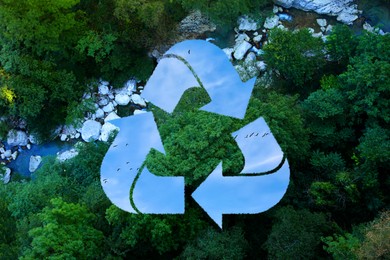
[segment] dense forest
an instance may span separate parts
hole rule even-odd
[[[78,146],[79,156],[62,163],[52,157],[45,158],[43,166],[29,179],[15,174],[9,184],[0,186],[0,259],[287,259],[390,259],[390,225],[389,200],[390,180],[387,172],[390,167],[390,34],[383,35],[364,31],[357,35],[349,26],[336,25],[325,42],[315,37],[306,29],[295,31],[276,28],[269,31],[269,41],[263,48],[267,69],[258,76],[244,120],[214,115],[197,109],[210,101],[206,92],[199,88],[187,90],[173,113],[169,114],[148,103],[148,108],[155,115],[165,149],[172,152],[166,156],[152,150],[145,161],[150,171],[169,176],[186,176],[186,211],[184,215],[164,215],[130,214],[114,206],[105,195],[100,182],[100,165],[112,141],[84,143]],[[234,27],[239,15],[252,14],[262,21],[272,10],[273,3],[269,0],[55,0],[0,0],[0,118],[8,118],[0,121],[0,140],[22,120],[26,122],[29,131],[46,139],[57,125],[73,122],[89,109],[79,105],[86,90],[97,87],[100,79],[107,81],[115,88],[121,87],[130,77],[146,83],[157,63],[147,54],[156,46],[171,42],[175,37],[177,24],[194,9],[199,10],[218,26],[226,28]],[[287,193],[278,205],[263,213],[250,215],[225,215],[222,231],[189,195],[210,173],[220,161],[224,159],[224,174],[239,173],[244,161],[229,134],[259,117],[264,117],[290,163],[291,177]]]

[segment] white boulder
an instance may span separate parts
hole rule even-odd
[[[99,138],[102,125],[98,122],[93,120],[89,120],[85,121],[82,127],[81,134],[83,140],[87,142],[89,142],[97,140]]]
[[[60,139],[60,140],[64,142],[65,141],[67,140],[67,135],[65,134],[61,134]]]
[[[10,169],[6,167],[3,168],[5,168],[5,172],[3,176],[3,183],[5,184],[9,183],[9,182],[11,178],[11,169]]]
[[[317,23],[320,27],[326,27],[327,23],[327,20],[325,19],[316,19]]]
[[[274,15],[274,16],[266,18],[264,25],[264,28],[269,29],[276,28],[274,27],[278,26],[279,22],[279,17],[276,15]]]
[[[63,162],[67,160],[71,159],[77,156],[78,155],[78,151],[75,149],[70,149],[70,150],[63,152],[57,155],[57,159],[61,162]]]
[[[234,50],[233,48],[225,48],[223,49],[222,49],[226,55],[229,59],[230,60],[232,60],[232,54]]]
[[[114,112],[111,112],[111,113],[107,115],[107,116],[104,120],[104,122],[108,122],[108,121],[117,119],[121,118]]]
[[[133,113],[133,115],[142,114],[142,113],[146,113],[146,111],[137,109],[135,109]]]
[[[103,110],[99,108],[100,109],[97,109],[95,113],[95,117],[99,119],[99,118],[103,118],[104,116],[104,111]]]
[[[108,122],[107,122],[102,126],[101,133],[99,139],[100,140],[104,142],[107,142],[111,134],[115,131],[119,129],[119,128],[112,124]]]
[[[26,133],[22,131],[10,130],[7,136],[7,143],[11,146],[23,146],[27,145],[28,141],[28,137]]]
[[[253,41],[257,43],[261,41],[262,37],[262,35],[260,34],[256,36],[253,38]]]
[[[119,94],[115,95],[115,101],[118,105],[122,105],[123,106],[128,105],[130,101],[130,97],[126,94]]]
[[[242,60],[245,55],[247,52],[252,46],[249,42],[245,41],[242,41],[242,42],[235,46],[234,51],[234,55],[233,53],[234,58],[238,60]]]
[[[111,102],[109,103],[101,109],[103,110],[103,111],[107,113],[109,113],[113,111],[115,107],[114,106]]]
[[[12,154],[12,151],[11,150],[7,150],[3,153],[6,158],[10,158]]]
[[[266,63],[263,61],[260,61],[256,62],[256,67],[261,71],[265,71],[266,69]]]
[[[36,156],[31,156],[30,158],[29,167],[29,171],[32,173],[36,171],[42,161],[42,157],[38,155]]]
[[[256,22],[252,19],[247,16],[243,16],[238,19],[239,26],[238,29],[242,31],[254,31],[258,29],[258,26]]]
[[[359,17],[355,14],[353,14],[345,12],[341,12],[337,17],[337,21],[339,21],[346,24],[351,24]]]
[[[131,97],[131,99],[133,103],[141,106],[142,107],[146,107],[146,103],[142,97],[138,94],[133,94]]]
[[[102,82],[101,83],[98,88],[98,93],[101,95],[107,95],[109,92],[108,82],[104,82],[106,81]]]

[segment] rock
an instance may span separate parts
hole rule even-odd
[[[313,28],[307,27],[309,28],[305,28],[312,34],[316,32],[315,31]]]
[[[135,109],[133,113],[133,115],[142,114],[142,113],[146,113],[146,111],[137,109]]]
[[[34,135],[32,134],[30,134],[28,138],[31,144],[38,144],[39,142],[38,138]]]
[[[327,25],[327,20],[325,19],[316,19],[317,23],[320,27],[326,27]]]
[[[75,135],[75,139],[76,139],[80,138],[81,134],[80,133],[76,133]]]
[[[285,25],[280,24],[276,27],[282,30],[286,31],[289,30],[285,27],[283,26]]]
[[[57,155],[57,159],[61,162],[63,162],[67,160],[71,159],[77,156],[78,155],[78,151],[75,149],[70,149],[70,150],[63,152]]]
[[[27,144],[26,146],[29,151],[31,148],[31,144]]]
[[[108,116],[104,119],[104,123],[105,122],[112,120],[118,119],[120,118],[115,112],[111,112],[111,113],[107,115]]]
[[[108,104],[110,100],[106,97],[102,97],[98,102],[98,105],[102,107],[107,105]]]
[[[326,14],[332,16],[337,16],[337,20],[343,22],[347,24],[353,24],[351,23],[359,17],[357,15],[359,12],[355,3],[354,5],[354,0],[274,0],[275,4],[280,5],[286,8],[294,8],[299,9],[305,11],[313,11],[319,14]]]
[[[253,39],[254,42],[257,43],[261,41],[262,37],[261,33],[260,35],[255,36]]]
[[[222,49],[229,59],[230,60],[232,60],[232,54],[234,50],[233,48],[226,48]]]
[[[253,33],[253,36],[258,36],[259,34],[257,31]]]
[[[246,58],[245,59],[245,63],[250,63],[256,61],[256,54],[252,52],[249,52]]]
[[[202,34],[208,31],[213,31],[216,29],[216,25],[211,22],[210,21],[207,17],[202,15],[203,14],[199,11],[197,10],[192,12],[180,22],[179,27],[179,32],[183,33],[184,34]]]
[[[273,8],[273,13],[276,14],[279,12],[279,7],[274,5]]]
[[[66,134],[65,134],[61,134],[60,139],[60,140],[64,142],[65,140],[66,142],[67,136]]]
[[[277,14],[279,18],[279,24],[280,22],[281,21],[285,21],[292,22],[293,19],[291,15],[284,13],[279,13]]]
[[[265,71],[266,69],[266,65],[264,61],[260,61],[256,62],[256,67],[261,71]]]
[[[127,90],[127,94],[130,95],[134,92],[136,91],[136,80],[130,79],[132,80],[129,80],[125,83],[124,88],[128,89]]]
[[[39,156],[31,156],[30,159],[29,166],[29,170],[31,173],[35,172],[38,168],[40,164],[42,161],[42,157],[38,155]]]
[[[351,24],[359,17],[355,14],[351,14],[346,12],[344,12],[340,13],[337,17],[337,21],[339,21],[346,24]]]
[[[118,105],[122,105],[123,106],[128,105],[128,104],[130,101],[130,97],[128,95],[124,94],[117,94],[115,97],[115,101]]]
[[[250,41],[250,37],[245,33],[240,33],[242,34],[237,34],[236,37],[235,41],[237,45],[238,44],[241,43],[243,41],[248,41],[248,42]]]
[[[105,112],[108,113],[109,113],[113,111],[114,110],[114,106],[111,102],[109,103],[105,106],[101,109]]]
[[[320,26],[320,30],[323,32],[327,31],[326,30],[326,28],[322,26],[321,28]]]
[[[5,153],[5,151],[4,147],[0,147],[0,153]]]
[[[18,153],[18,151],[15,151],[15,152],[11,154],[11,156],[12,160],[16,160]]]
[[[97,109],[95,113],[95,117],[99,119],[99,118],[103,118],[104,116],[104,111],[103,110],[99,108],[100,109]]]
[[[81,134],[83,140],[87,142],[89,142],[97,140],[99,138],[102,125],[99,122],[91,120],[86,120],[88,121],[85,121],[82,127]]]
[[[107,142],[111,134],[115,131],[119,129],[119,128],[112,124],[108,122],[107,122],[102,126],[101,133],[99,139],[100,140],[104,142]]]
[[[101,82],[101,83],[98,88],[98,93],[101,95],[107,95],[109,92],[108,82]]]
[[[279,17],[276,15],[274,15],[274,16],[266,18],[264,25],[264,28],[269,29],[271,29],[275,27],[279,24]]]
[[[0,154],[0,158],[3,160],[7,159],[6,158],[4,154]]]
[[[240,60],[244,57],[246,53],[252,46],[249,42],[245,41],[242,41],[240,44],[236,45],[234,49],[234,53],[233,55],[235,59]]]
[[[238,29],[242,31],[254,31],[258,29],[258,26],[256,22],[252,19],[247,16],[243,16],[238,19],[239,26]]]
[[[369,32],[374,32],[374,28],[369,24],[366,22],[363,24],[363,29]]]
[[[3,177],[3,183],[6,184],[10,182],[11,176],[11,169],[10,169],[6,167],[4,167],[5,169],[5,173]]]
[[[4,153],[4,155],[6,158],[10,158],[12,154],[12,151],[10,150],[6,150]]]
[[[312,36],[318,38],[322,37],[323,35],[323,33],[321,32],[317,32],[319,33],[313,33]]]
[[[131,99],[133,103],[141,106],[142,107],[146,107],[146,104],[144,100],[141,96],[137,94],[133,94],[131,97]]]
[[[258,49],[254,46],[249,50],[252,52],[253,52],[258,56],[260,56],[264,54],[264,51],[262,49]]]
[[[7,136],[7,143],[11,146],[23,146],[27,145],[28,141],[28,137],[26,133],[22,131],[10,130]]]

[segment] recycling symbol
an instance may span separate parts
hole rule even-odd
[[[146,157],[153,148],[165,155],[164,147],[152,111],[110,121],[120,129],[104,158],[101,167],[101,183],[104,191],[113,204],[125,211],[136,214],[185,214],[184,176],[169,177],[156,175],[150,172],[145,164]],[[191,195],[194,199],[222,229],[222,214],[254,214],[264,212],[278,203],[284,195],[288,187],[290,174],[288,162],[264,119],[261,117],[231,134],[244,156],[244,169],[236,176],[222,176],[222,161]],[[240,119],[244,118],[255,81],[255,77],[243,83],[235,69],[223,51],[211,43],[201,40],[187,40],[173,46],[164,55],[146,85],[142,96],[168,113],[172,113],[185,91],[195,86],[204,88],[212,101],[199,110]]]

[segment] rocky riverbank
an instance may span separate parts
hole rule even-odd
[[[265,73],[267,66],[262,57],[263,53],[262,47],[268,43],[268,31],[275,28],[286,30],[300,28],[291,28],[291,23],[295,18],[288,8],[294,8],[337,17],[337,21],[347,24],[351,24],[362,14],[352,0],[339,0],[335,1],[309,0],[302,1],[290,0],[276,0],[271,15],[262,22],[247,16],[239,17],[235,31],[235,42],[234,46],[223,49],[227,56],[233,63],[244,82],[253,77],[258,77]],[[100,81],[97,87],[84,94],[83,99],[91,101],[95,111],[87,113],[79,127],[69,126],[61,126],[56,129],[55,134],[62,142],[77,140],[85,142],[100,141],[107,142],[111,134],[118,129],[108,121],[120,118],[118,114],[118,108],[131,105],[134,114],[144,113],[148,102],[141,97],[143,86],[139,85],[136,80],[131,79],[122,88],[114,89],[107,81]],[[26,131],[26,126],[21,122],[21,126],[8,132],[6,140],[0,141],[0,163],[6,165],[10,162],[16,160],[19,154],[25,150],[31,149],[31,145],[37,145],[37,138]],[[177,41],[192,38],[199,38],[204,32],[215,30],[215,26],[198,11],[193,12],[179,24],[179,37],[165,46],[161,46],[150,53],[158,62],[164,52]],[[314,28],[308,28],[312,35],[326,41],[333,26],[328,18],[317,18]],[[32,174],[41,164],[42,158],[38,153],[30,157],[29,169]],[[78,155],[77,149],[70,149],[57,155],[58,160],[64,161]],[[5,183],[10,181],[11,170],[3,166],[3,173],[0,172],[0,178]],[[382,30],[373,27],[367,22],[363,24],[362,29],[379,34],[386,34]]]

